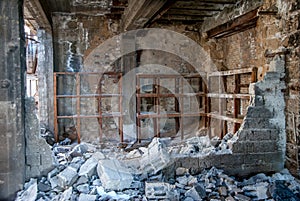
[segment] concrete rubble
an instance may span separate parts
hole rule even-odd
[[[172,140],[164,139],[154,138],[148,147],[139,147],[129,152],[111,147],[106,149],[99,149],[95,146],[90,144],[84,143],[77,145],[63,145],[55,144],[53,148],[53,152],[56,157],[56,166],[53,170],[49,172],[47,178],[43,177],[39,179],[32,179],[24,185],[24,190],[19,192],[16,200],[22,200],[57,201],[66,200],[83,201],[106,200],[140,200],[144,201],[149,200],[167,200],[174,201],[178,200],[190,201],[213,200],[224,200],[228,201],[235,200],[300,200],[300,183],[285,169],[272,175],[268,175],[261,173],[248,178],[238,178],[227,175],[223,170],[213,167],[208,169],[204,169],[199,173],[193,175],[190,169],[183,167],[176,168],[173,176],[164,175],[164,169],[180,156],[201,157],[202,155],[226,153],[230,152],[228,145],[232,139],[232,135],[228,134],[222,140],[216,139],[209,140],[207,136],[196,137],[188,140],[180,144],[169,146]]]

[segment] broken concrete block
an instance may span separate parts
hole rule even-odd
[[[95,201],[97,199],[97,195],[93,195],[81,193],[78,199],[78,201]]]
[[[133,180],[133,177],[129,169],[121,165],[119,161],[115,159],[111,159],[113,160],[101,160],[98,162],[97,171],[99,177],[105,189],[116,190],[122,190],[126,188],[129,188]]]
[[[99,160],[101,159],[105,159],[105,157],[101,152],[97,152],[93,154],[80,168],[78,175],[81,176],[91,177],[94,173]]]
[[[157,200],[170,200],[174,201],[179,200],[179,192],[178,194],[175,190],[174,191],[175,187],[167,183],[161,182],[149,183],[151,182],[146,182],[145,185],[145,192],[147,199],[152,200],[152,199]]]
[[[65,168],[62,172],[57,175],[58,185],[59,186],[62,188],[64,188],[68,186],[70,186],[76,181],[78,177],[77,170],[74,168],[70,166],[66,167],[68,168]]]
[[[151,173],[155,174],[159,171],[166,167],[170,162],[170,156],[167,151],[163,143],[162,144],[159,138],[154,138],[150,144],[149,143],[148,149],[147,149],[143,151],[144,153],[141,158],[140,163],[140,170],[145,173]]]

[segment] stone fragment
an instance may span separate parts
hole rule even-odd
[[[40,191],[47,192],[51,190],[51,186],[42,182],[39,182],[38,185],[38,191]]]
[[[55,177],[50,178],[49,183],[50,181],[51,187],[52,189],[56,188],[58,185],[58,180],[57,176],[53,176]]]
[[[82,193],[88,194],[90,191],[89,184],[84,184],[80,185],[76,187],[79,192]]]
[[[150,173],[155,174],[159,171],[166,167],[169,163],[170,161],[170,157],[163,143],[162,144],[159,138],[154,138],[150,144],[149,143],[148,149],[145,149],[140,161],[140,170],[144,173]]]
[[[100,159],[105,159],[105,156],[100,152],[96,152],[87,160],[86,161],[80,168],[78,175],[81,176],[91,177],[95,172],[97,164]]]
[[[186,198],[187,197],[190,197],[194,199],[192,200],[196,200],[201,201],[202,199],[195,188],[194,187],[192,188],[185,193]]]
[[[218,189],[219,194],[222,196],[227,196],[227,188],[224,186],[220,186]]]
[[[188,169],[181,167],[180,167],[176,169],[176,176],[182,176],[186,174],[187,172],[188,174]]]
[[[237,200],[240,201],[249,201],[252,199],[249,197],[241,194],[237,194],[233,197]]]
[[[63,201],[67,201],[71,200],[72,193],[73,191],[73,187],[69,187],[68,189],[64,191],[60,197],[60,199],[58,200]]]
[[[235,199],[231,196],[229,196],[225,198],[225,201],[235,201]]]
[[[35,201],[37,197],[37,191],[38,189],[37,184],[37,180],[35,179],[30,179],[30,181],[29,182],[25,184],[25,188],[17,198],[16,201]]]
[[[97,199],[97,195],[93,195],[81,193],[79,196],[78,201],[95,201]]]
[[[88,183],[89,180],[88,179],[86,176],[80,176],[77,181],[74,185],[75,186],[77,186],[81,184]]]
[[[195,189],[198,193],[199,195],[203,200],[206,196],[206,191],[205,186],[201,183],[196,183],[194,186]]]
[[[184,201],[194,201],[194,199],[190,197],[185,197]]]
[[[66,168],[61,172],[57,175],[58,185],[59,186],[62,188],[64,188],[68,186],[70,186],[76,181],[78,177],[77,170],[74,168],[70,166],[69,166]]]
[[[248,196],[254,197],[259,200],[267,199],[268,197],[267,193],[268,187],[269,184],[266,182],[261,182],[254,185],[248,186],[243,187],[242,189],[245,193],[244,194]]]
[[[130,187],[131,184],[133,180],[133,177],[129,169],[121,165],[119,161],[115,159],[111,159],[113,160],[99,160],[97,168],[97,172],[102,184],[105,189],[116,190],[123,190]]]
[[[175,191],[174,190],[174,186],[171,185],[167,183],[161,182],[149,183],[151,182],[146,182],[145,185],[145,192],[147,199],[152,200],[170,200],[179,201],[179,196],[177,192]]]

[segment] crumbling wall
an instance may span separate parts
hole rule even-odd
[[[281,26],[281,37],[280,44],[288,49],[288,54],[286,54],[286,70],[287,72],[286,77],[287,87],[285,95],[286,106],[285,110],[286,118],[286,136],[287,140],[286,159],[286,165],[289,169],[295,176],[300,177],[299,171],[300,169],[299,159],[300,131],[300,82],[299,84],[300,76],[300,58],[300,51],[299,47],[300,33],[300,1],[298,0],[282,0],[277,2],[278,8],[281,19],[280,28]]]
[[[48,144],[45,139],[40,136],[40,124],[36,114],[36,107],[35,103],[34,98],[30,97],[31,98],[26,98],[25,103],[26,106],[25,111],[26,112],[25,117],[25,128],[26,148],[25,150],[26,154],[25,158],[26,170],[26,180],[35,177],[39,177],[48,173],[53,167],[52,152],[51,148]]]

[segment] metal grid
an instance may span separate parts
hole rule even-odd
[[[102,122],[103,118],[113,118],[117,117],[119,120],[119,129],[120,141],[123,142],[123,126],[122,103],[122,73],[110,72],[99,73],[87,72],[55,72],[54,75],[54,136],[57,143],[59,139],[58,119],[76,119],[76,125],[77,139],[79,144],[81,140],[81,119],[92,118],[97,118],[99,123],[99,135],[100,141],[102,141],[103,131],[103,126]],[[70,75],[75,76],[76,90],[76,94],[72,95],[57,95],[57,88],[58,84],[57,81],[57,77],[64,75]],[[82,74],[87,76],[92,75],[99,75],[100,80],[98,84],[98,89],[96,94],[81,94],[80,85]],[[61,115],[63,116],[58,115],[58,99],[76,99],[76,115]],[[81,114],[81,109],[80,102],[81,98],[98,98],[98,114],[89,115],[85,115]],[[118,94],[106,94],[102,93],[102,78],[105,76],[114,79],[118,79]],[[118,97],[119,99],[118,104],[119,112],[109,113],[105,112],[105,113],[101,110],[101,106],[102,98],[110,98],[113,97]]]

